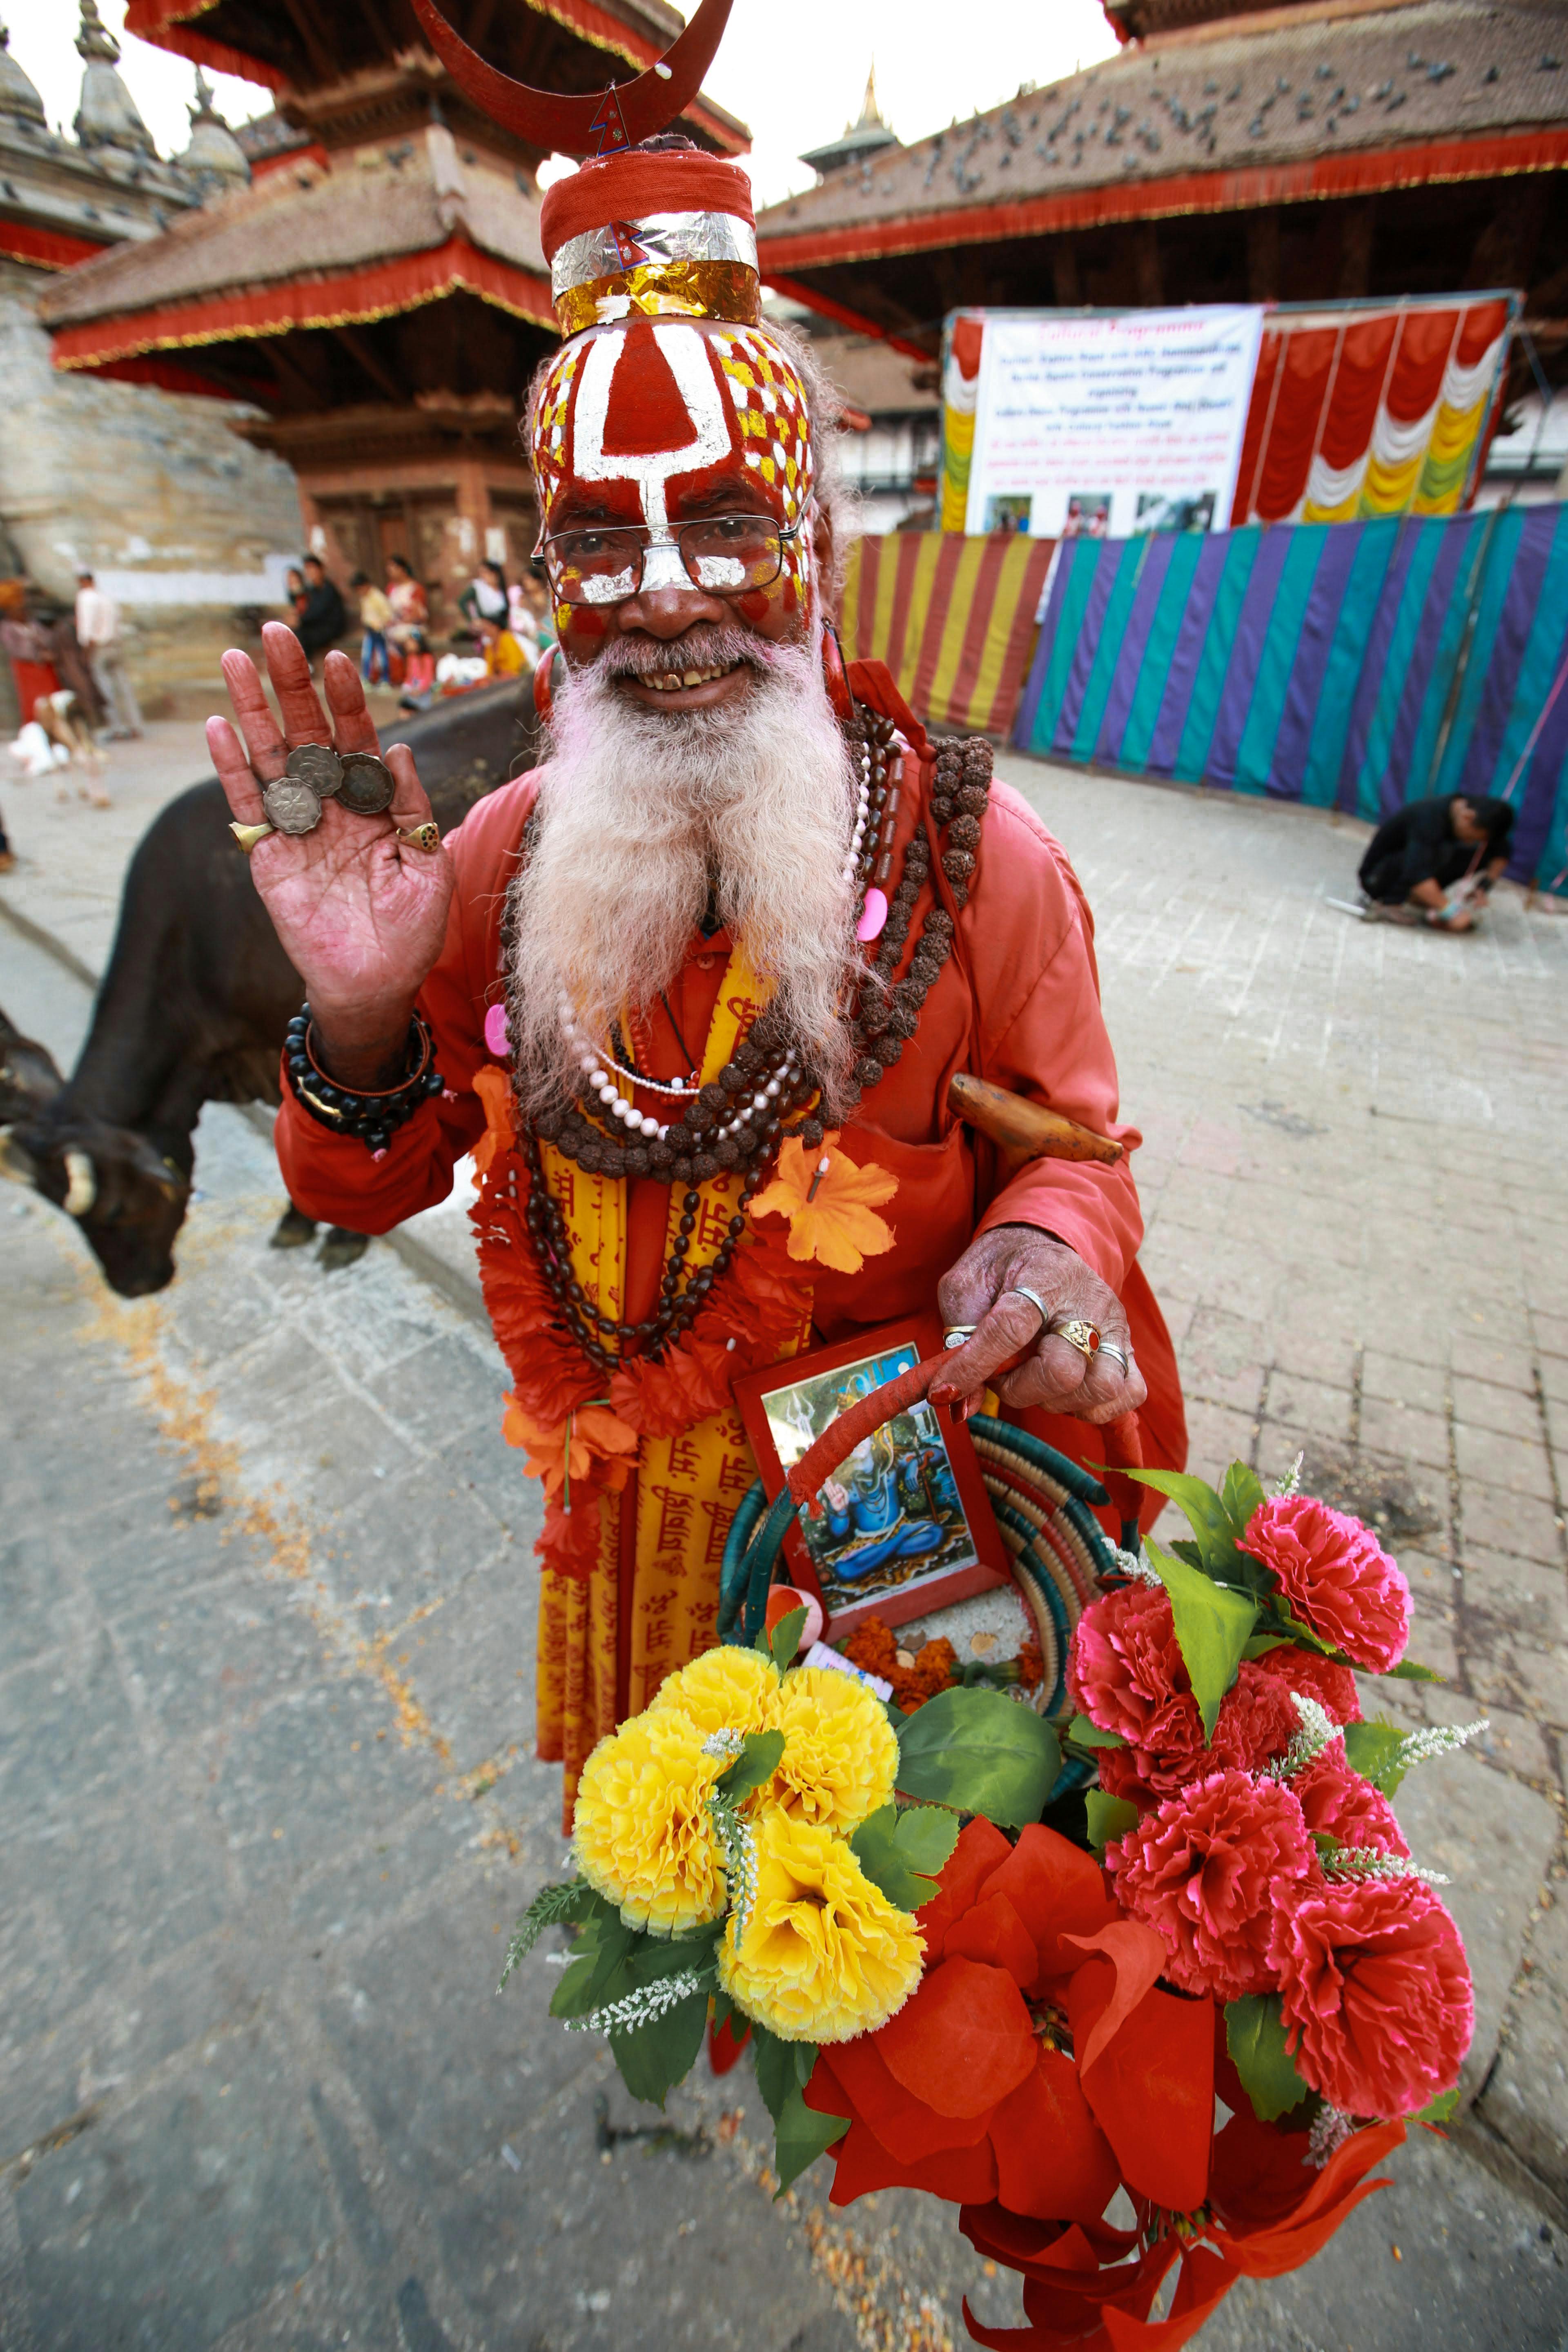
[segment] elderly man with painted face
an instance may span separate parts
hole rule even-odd
[[[984,743],[933,747],[879,664],[842,665],[829,625],[839,504],[827,397],[805,347],[760,323],[749,187],[740,169],[673,142],[654,142],[555,184],[542,214],[564,343],[533,386],[528,421],[560,650],[550,670],[548,762],[483,801],[438,848],[410,752],[388,750],[396,797],[376,816],[328,796],[311,830],[252,839],[254,877],[309,993],[309,1024],[290,1039],[278,1147],[291,1197],[310,1215],[380,1232],[447,1195],[456,1159],[473,1150],[483,1178],[475,1216],[484,1293],[514,1380],[504,1425],[546,1481],[537,1724],[540,1753],[566,1764],[568,1798],[589,1748],[715,1635],[720,1557],[734,1506],[757,1475],[730,1391],[736,1375],[937,1302],[948,1327],[973,1326],[932,1397],[973,1402],[997,1374],[1005,1410],[1082,1456],[1099,1423],[1142,1407],[1147,1455],[1179,1465],[1186,1443],[1172,1347],[1136,1258],[1142,1219],[1128,1166],[1036,1160],[1013,1178],[948,1108],[950,1080],[966,1071],[1123,1140],[1084,898],[1064,855],[1023,801],[992,779]],[[286,730],[280,740],[247,657],[224,665],[243,736],[214,719],[208,740],[242,832],[296,746],[374,753],[377,743],[352,663],[329,657],[322,709],[289,634],[274,630],[266,650]],[[879,1208],[840,1221],[836,1240],[796,1256],[793,1214],[815,1185]],[[1060,1335],[1067,1324],[1099,1328],[1093,1356]]]

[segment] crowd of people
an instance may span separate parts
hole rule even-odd
[[[429,598],[405,555],[390,553],[380,583],[363,570],[355,571],[349,584],[358,607],[361,676],[365,685],[396,687],[404,711],[427,709],[438,692],[455,691],[495,678],[531,674],[553,635],[543,585],[532,578],[509,582],[504,564],[493,559],[485,560],[457,597],[460,623],[449,649],[437,657],[433,646]],[[349,608],[320,556],[310,555],[287,575],[293,629],[313,669],[329,648],[351,631]]]

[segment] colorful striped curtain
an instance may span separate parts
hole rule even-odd
[[[1550,504],[1434,520],[1407,515],[1370,520],[1065,544],[1013,740],[1034,753],[1327,807],[1376,822],[1413,797],[1463,791],[1510,797],[1516,810],[1513,874],[1561,890],[1568,866],[1568,507]]]
[[[969,538],[944,531],[862,538],[850,546],[841,604],[840,634],[847,656],[886,662],[909,704],[933,728],[1005,737],[1012,724],[1033,641],[1035,622],[1055,542],[1016,535]]]
[[[1450,514],[1460,507],[1485,440],[1514,298],[1496,294],[1480,299],[1417,299],[1384,306],[1352,305],[1271,311],[1265,321],[1230,521],[1342,521],[1411,509],[1419,514]]]

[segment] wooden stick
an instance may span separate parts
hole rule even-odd
[[[948,1103],[965,1122],[996,1144],[1010,1174],[1027,1161],[1043,1156],[1114,1165],[1123,1157],[1121,1145],[1018,1095],[960,1071],[951,1079]]]

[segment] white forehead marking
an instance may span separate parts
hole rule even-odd
[[[683,399],[694,437],[681,448],[642,455],[605,456],[604,438],[614,375],[625,354],[627,338],[619,333],[596,336],[584,362],[574,414],[574,473],[583,481],[631,480],[637,485],[645,522],[653,530],[668,527],[667,486],[672,476],[702,469],[730,457],[732,446],[729,422],[704,339],[688,324],[656,324],[651,331]]]

